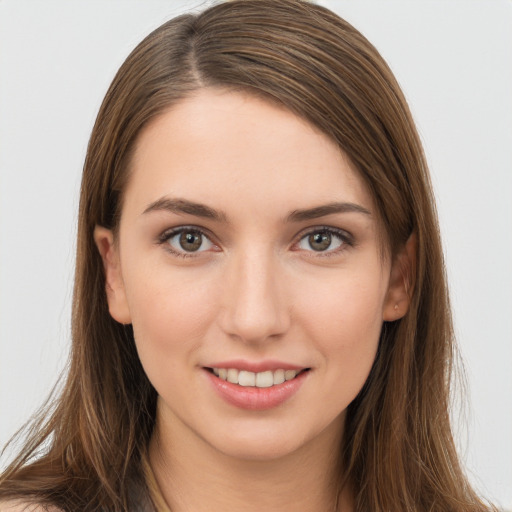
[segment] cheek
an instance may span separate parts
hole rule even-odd
[[[342,401],[348,397],[350,401],[356,396],[366,380],[375,358],[382,326],[382,309],[385,296],[386,286],[381,273],[355,273],[351,274],[347,272],[321,287],[309,286],[310,293],[302,298],[298,306],[302,311],[303,327],[310,339],[315,340],[316,347],[323,357],[329,381],[337,394],[341,377],[344,388]]]
[[[371,336],[372,333],[379,332],[382,324],[382,310],[386,293],[386,283],[381,272],[371,271],[366,267],[360,272],[356,272],[350,269],[343,269],[323,279],[318,279],[311,275],[300,286],[306,293],[296,294],[297,300],[296,307],[301,309],[304,313],[302,317],[309,320],[311,327],[320,332],[324,331],[327,339],[340,336],[344,339],[355,341],[351,333]]]
[[[126,281],[127,300],[129,305],[137,348],[142,362],[144,366],[171,368],[179,370],[178,357],[192,352],[201,342],[215,312],[215,296],[208,282],[189,272],[181,272],[166,266],[154,265],[150,271],[133,273],[137,275],[132,279]]]

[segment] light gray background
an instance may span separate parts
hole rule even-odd
[[[468,377],[468,404],[465,415],[454,414],[458,442],[471,477],[483,494],[512,510],[512,200],[512,2],[508,0],[416,0],[386,1],[320,0],[352,23],[372,41],[392,66],[408,97],[424,143],[437,195],[458,337]],[[69,324],[75,228],[79,180],[88,138],[98,107],[114,73],[132,48],[151,30],[179,12],[205,4],[199,1],[70,1],[0,0],[0,445],[4,444],[45,398],[65,364],[69,341]]]

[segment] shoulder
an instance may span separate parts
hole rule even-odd
[[[19,500],[0,500],[0,512],[60,512],[58,508],[52,507],[45,507],[45,506]]]

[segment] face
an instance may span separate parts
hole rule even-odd
[[[157,422],[160,431],[197,440],[229,456],[248,458],[278,457],[338,435],[342,431],[346,408],[362,388],[374,361],[383,320],[395,320],[404,314],[406,305],[399,274],[382,250],[376,210],[369,193],[346,157],[330,139],[287,110],[245,94],[204,89],[173,107],[154,121],[140,134],[124,199],[117,241],[105,228],[97,228],[95,238],[105,263],[109,305],[112,316],[121,323],[132,323],[140,360],[159,396]]]

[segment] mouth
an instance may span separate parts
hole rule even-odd
[[[245,361],[227,361],[223,363],[219,362],[214,366],[203,368],[213,389],[225,402],[239,409],[255,411],[269,410],[283,405],[291,400],[300,390],[311,372],[311,368],[302,368],[276,361],[268,361],[257,363],[252,363]]]
[[[297,378],[301,374],[310,371],[310,368],[298,369],[282,369],[270,370],[259,372],[254,372],[245,370],[241,370],[233,368],[220,368],[214,367],[205,369],[222,380],[243,387],[270,388],[279,385]]]

